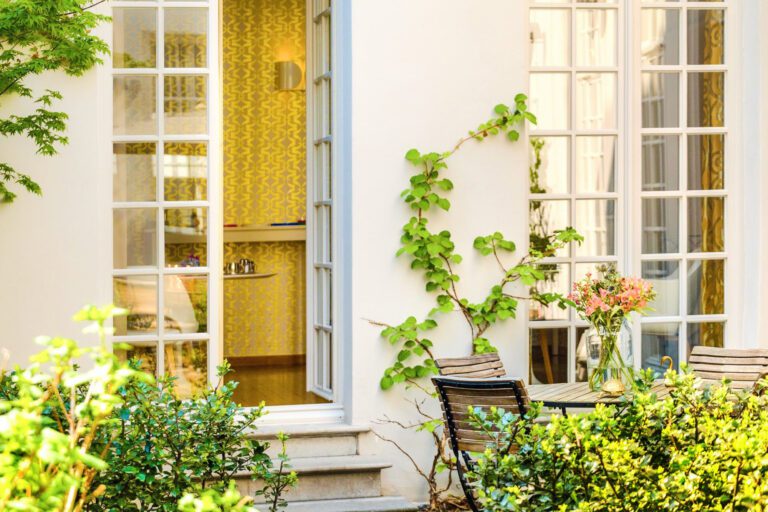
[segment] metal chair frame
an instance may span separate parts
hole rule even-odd
[[[474,465],[470,452],[459,449],[459,439],[454,416],[455,412],[449,399],[446,388],[470,390],[499,390],[506,389],[512,391],[516,399],[518,410],[521,416],[527,413],[529,406],[528,402],[524,399],[524,391],[521,387],[522,381],[517,379],[502,379],[484,380],[465,378],[433,377],[432,381],[436,387],[442,403],[446,426],[447,426],[452,449],[457,462],[457,471],[460,483],[467,499],[468,504],[473,512],[480,512],[472,488],[467,480],[466,473],[472,470]]]

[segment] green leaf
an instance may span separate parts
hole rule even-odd
[[[511,131],[507,132],[507,137],[510,141],[514,142],[518,140],[519,140],[519,132],[515,130],[509,130]]]
[[[405,157],[407,160],[415,164],[419,162],[421,160],[421,156],[418,150],[414,149],[410,149],[406,154]]]

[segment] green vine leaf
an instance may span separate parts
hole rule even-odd
[[[536,123],[536,117],[527,110],[527,95],[517,94],[512,107],[501,103],[493,108],[495,116],[468,133],[451,151],[423,153],[416,149],[408,150],[404,158],[419,170],[409,178],[409,186],[401,194],[403,201],[414,211],[414,215],[403,226],[397,256],[409,256],[411,269],[422,272],[425,280],[425,291],[435,294],[436,305],[429,313],[428,318],[420,322],[412,315],[399,325],[387,326],[380,334],[398,349],[395,360],[381,378],[380,387],[386,390],[397,384],[438,373],[434,360],[433,343],[422,334],[438,326],[433,315],[460,312],[467,322],[472,342],[472,352],[478,354],[497,351],[484,334],[487,329],[497,322],[515,318],[520,299],[505,292],[505,287],[518,281],[529,288],[546,277],[546,272],[536,266],[541,259],[555,255],[558,250],[573,242],[580,243],[583,238],[570,227],[550,234],[545,232],[531,244],[529,252],[515,265],[507,266],[501,257],[517,251],[516,244],[498,232],[473,239],[473,246],[482,256],[494,255],[502,273],[499,283],[493,286],[483,301],[475,303],[458,294],[457,285],[461,280],[455,269],[464,259],[456,252],[450,231],[432,232],[428,227],[428,215],[435,207],[449,212],[451,205],[450,200],[442,194],[455,190],[453,182],[441,174],[448,167],[446,160],[471,139],[481,141],[488,137],[503,134],[512,142],[520,140],[520,128],[527,122]],[[532,287],[530,299],[545,303],[555,303],[567,308],[567,302],[557,294],[538,293]],[[539,150],[536,156],[540,166],[540,151],[543,146],[539,139],[531,139]],[[538,178],[537,167],[530,170],[532,180]]]

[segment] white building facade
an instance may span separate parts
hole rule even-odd
[[[133,322],[116,322],[116,340],[131,343],[156,371],[186,372],[191,359],[204,380],[224,358],[241,358],[244,376],[253,374],[256,400],[268,358],[301,366],[301,398],[272,408],[268,422],[280,425],[338,423],[370,425],[424,461],[432,448],[429,439],[374,422],[382,417],[413,418],[412,389],[380,390],[379,379],[398,353],[367,320],[398,324],[411,314],[422,319],[435,304],[405,257],[396,258],[401,228],[411,214],[399,197],[413,168],[403,159],[406,150],[444,151],[491,114],[493,106],[524,92],[540,123],[526,127],[517,143],[496,139],[468,144],[449,161],[451,211],[432,215],[434,226],[451,230],[459,253],[462,294],[480,300],[497,279],[497,266],[471,249],[474,237],[500,231],[523,251],[530,237],[534,205],[549,229],[574,225],[586,243],[549,261],[556,270],[548,286],[559,292],[600,263],[615,263],[621,272],[653,280],[660,294],[654,313],[632,325],[636,366],[653,366],[664,354],[683,362],[691,345],[701,343],[738,347],[768,347],[768,35],[768,4],[760,0],[695,1],[445,0],[309,0],[304,8],[304,45],[272,52],[266,70],[281,62],[297,62],[301,83],[274,86],[282,97],[253,92],[261,104],[276,101],[273,111],[247,116],[249,90],[232,70],[250,31],[230,34],[226,20],[240,12],[217,0],[115,0],[97,7],[115,19],[99,31],[113,46],[113,55],[83,78],[41,75],[35,86],[62,90],[71,143],[54,158],[37,157],[28,140],[0,140],[2,158],[40,181],[43,198],[21,194],[13,204],[0,206],[0,341],[17,364],[36,351],[32,339],[41,333],[83,338],[69,317],[85,303],[121,302],[132,310]],[[497,325],[488,332],[510,374],[543,383],[579,380],[578,343],[584,327],[572,313],[521,305],[517,318]],[[299,119],[301,192],[288,192],[281,180],[268,185],[298,199],[267,221],[258,216],[268,206],[234,207],[242,187],[259,196],[258,172],[245,163],[237,179],[225,173],[238,165],[228,125],[247,133],[249,123],[283,124]],[[369,435],[364,449],[386,456],[395,465],[383,473],[385,492],[423,501],[425,489],[402,454]],[[273,328],[269,323],[238,331],[259,314],[277,317],[299,342],[297,352],[248,352],[235,341]],[[222,270],[236,259],[256,259],[267,253],[242,247],[258,241],[275,253],[300,242],[298,265],[276,256],[263,278],[241,279]],[[437,314],[440,326],[431,337],[441,357],[469,355],[472,347],[459,313]],[[296,304],[252,310],[248,303],[281,291],[303,294]],[[543,141],[539,188],[532,192],[529,171],[533,141]],[[296,157],[287,141],[273,164],[279,167]],[[226,287],[252,285],[257,291],[234,292]],[[2,105],[7,110],[30,107],[20,101]],[[194,36],[178,43],[179,32]]]

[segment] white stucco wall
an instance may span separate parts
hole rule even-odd
[[[383,8],[379,2],[364,1],[352,3],[352,234],[353,256],[352,285],[353,394],[352,420],[357,423],[373,422],[385,415],[407,421],[414,414],[403,388],[382,392],[377,382],[397,353],[365,319],[398,323],[411,314],[421,318],[434,306],[434,297],[424,293],[424,278],[410,269],[408,257],[394,258],[399,245],[400,227],[411,215],[398,197],[414,170],[402,157],[412,146],[423,151],[447,151],[470,129],[491,116],[494,104],[513,101],[514,94],[527,90],[527,13],[524,1],[488,0],[481,4],[459,0],[393,0]],[[527,146],[523,140],[513,144],[501,138],[477,144],[470,142],[451,159],[445,175],[455,182],[450,214],[434,215],[436,227],[451,228],[458,251],[466,259],[458,268],[460,293],[479,301],[500,276],[495,262],[481,257],[471,248],[474,237],[500,231],[524,248],[527,237]],[[507,323],[490,332],[511,375],[527,375],[528,340],[523,320]],[[458,313],[438,317],[441,326],[431,337],[440,356],[466,356],[472,351],[467,325]],[[393,453],[394,468],[385,473],[385,486],[414,499],[423,498],[424,486],[403,455]],[[373,426],[378,432],[397,439],[417,460],[424,461],[432,449],[428,434],[402,436],[397,428]],[[382,452],[390,448],[380,441],[372,448]]]
[[[18,196],[13,204],[0,204],[0,347],[10,348],[12,363],[23,363],[40,348],[32,340],[39,335],[60,335],[93,341],[92,335],[86,336],[80,332],[82,328],[71,321],[71,316],[86,303],[104,304],[110,301],[109,286],[111,242],[108,238],[111,215],[109,208],[110,191],[106,188],[111,170],[109,139],[111,127],[105,125],[106,117],[100,114],[108,103],[110,82],[106,74],[92,70],[83,77],[73,78],[58,74],[46,74],[35,78],[31,83],[36,91],[52,88],[60,91],[65,99],[53,107],[69,114],[68,129],[69,145],[61,147],[60,154],[54,157],[37,156],[33,143],[20,137],[0,139],[0,159],[28,174],[42,186],[42,198],[16,189]],[[29,101],[3,97],[0,107],[3,116],[33,108]],[[109,26],[104,26],[98,31],[104,38],[109,32]]]
[[[384,5],[373,0],[353,0],[351,12],[351,149],[351,216],[350,321],[347,386],[350,391],[349,420],[366,424],[386,415],[407,421],[413,412],[403,388],[382,393],[378,379],[397,353],[365,319],[396,323],[413,314],[422,318],[433,305],[433,299],[423,291],[423,278],[410,269],[407,257],[395,258],[401,227],[410,215],[398,197],[413,170],[402,157],[411,146],[425,151],[450,149],[461,136],[491,115],[492,107],[527,89],[527,10],[523,0],[390,0]],[[78,79],[47,75],[39,78],[38,85],[60,89],[66,98],[61,107],[70,114],[69,143],[56,158],[34,157],[32,144],[20,139],[0,139],[0,158],[31,174],[44,188],[42,199],[22,193],[13,205],[0,205],[0,346],[11,347],[13,362],[22,362],[36,349],[31,339],[41,333],[81,336],[69,317],[85,302],[108,303],[111,249],[109,197],[110,157],[108,115],[111,85],[108,72],[94,72]],[[471,247],[475,236],[499,230],[523,247],[527,237],[527,146],[524,139],[514,144],[500,138],[479,144],[471,142],[450,160],[446,175],[456,184],[449,215],[433,215],[437,227],[449,227],[464,261],[459,267],[461,293],[479,301],[499,277],[494,261],[479,257]],[[744,122],[744,166],[750,166],[757,186],[744,182],[743,218],[756,226],[744,240],[744,316],[733,320],[744,323],[747,343],[768,345],[768,269],[768,148],[768,36],[756,28],[744,35],[746,47],[758,48],[744,53],[743,69],[752,69],[745,95],[745,112],[761,114]],[[527,376],[528,340],[522,307],[519,317],[489,332],[512,376]],[[390,455],[396,467],[385,472],[385,490],[423,500],[424,487],[404,457],[371,436],[367,449]],[[471,351],[466,327],[458,314],[440,316],[441,327],[431,335],[441,356],[466,355]],[[404,435],[397,429],[375,426],[384,436],[395,437],[417,460],[426,460],[432,448],[428,435]],[[759,27],[768,26],[768,8],[762,0],[745,0],[745,19],[759,19]],[[14,107],[13,102],[0,104],[3,114]],[[755,136],[754,146],[745,139]]]

